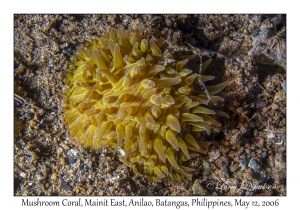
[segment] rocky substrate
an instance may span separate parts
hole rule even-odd
[[[259,15],[254,15],[14,15],[14,177],[14,191],[15,195],[180,195],[286,195],[286,74],[285,15]],[[99,151],[92,151],[73,142],[63,121],[62,101],[65,84],[65,76],[69,66],[69,61],[75,50],[90,40],[92,36],[99,36],[109,27],[117,28],[122,25],[126,28],[135,26],[142,27],[152,36],[169,38],[174,32],[178,34],[180,45],[190,46],[195,52],[214,60],[206,72],[216,77],[216,82],[229,81],[229,85],[223,92],[225,103],[223,110],[229,114],[231,118],[220,120],[223,126],[218,133],[214,132],[209,136],[203,133],[202,138],[212,142],[206,155],[202,155],[189,161],[189,166],[196,169],[187,180],[180,183],[153,182],[138,174],[134,174],[131,168],[119,161],[117,150],[110,150],[103,148]]]

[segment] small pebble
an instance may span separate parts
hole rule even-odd
[[[64,158],[60,158],[60,161],[62,165],[66,165],[67,163],[66,159]]]
[[[243,159],[243,164],[247,164],[249,160],[249,157],[245,156]]]
[[[74,157],[79,157],[79,152],[78,151],[74,149],[70,149],[67,153],[67,155]]]
[[[57,154],[59,158],[63,152],[63,147],[62,149],[61,147],[57,149]]]
[[[104,195],[104,191],[102,189],[99,193],[99,196],[103,196]]]
[[[171,27],[172,25],[172,21],[170,19],[166,19],[166,23],[168,27]]]
[[[131,192],[132,191],[132,187],[129,183],[127,186],[128,191]]]
[[[257,160],[253,159],[251,159],[248,165],[248,166],[254,170],[259,170],[260,168],[260,166]]]
[[[30,120],[30,126],[34,127],[37,123],[33,120]]]
[[[277,105],[274,103],[271,104],[272,109],[276,110],[277,108],[278,110],[278,105]]]
[[[202,172],[204,176],[209,176],[211,174],[211,170],[210,165],[207,161],[203,160],[202,165],[203,169]]]
[[[221,153],[218,151],[220,150],[214,149],[212,151],[208,153],[209,157],[209,161],[211,162],[215,160],[219,157],[220,157]]]
[[[265,150],[262,154],[262,157],[264,160],[267,159],[268,154]]]
[[[36,174],[36,179],[39,180],[44,180],[44,176],[38,174],[37,176]]]
[[[93,188],[89,188],[88,191],[88,195],[91,195],[93,192]]]
[[[53,173],[51,176],[51,178],[54,182],[57,178],[57,173]]]
[[[192,191],[193,195],[203,196],[207,195],[207,193],[205,189],[204,189],[200,183],[200,182],[197,178],[197,181],[196,179],[192,187]]]
[[[63,182],[62,181],[61,188],[67,190],[72,190],[72,186],[71,188],[68,184],[69,183]]]
[[[62,143],[61,146],[66,150],[70,149],[69,148],[66,144]]]
[[[255,37],[259,34],[259,30],[258,29],[254,29],[252,35],[254,37]]]
[[[36,113],[34,116],[34,120],[37,120],[38,122],[39,118],[39,117]]]
[[[247,172],[243,174],[243,177],[248,180],[252,180],[252,177],[250,173],[248,172]]]
[[[280,160],[275,159],[274,161],[275,165],[275,168],[279,170],[285,170],[286,166],[285,162],[284,162]]]
[[[86,193],[86,189],[82,187],[81,186],[80,191],[84,196]]]
[[[229,146],[229,141],[228,141],[224,139],[224,140],[221,141],[221,144],[225,146]]]
[[[258,136],[254,137],[252,141],[254,141],[252,142],[258,146],[262,146],[264,142],[264,139],[262,137]]]
[[[276,93],[274,97],[274,101],[278,102],[283,100],[283,99],[279,93]]]
[[[238,163],[235,164],[230,166],[229,168],[231,172],[234,172],[238,169],[239,165]]]
[[[20,175],[22,178],[26,178],[26,173],[22,172],[21,171]]]
[[[72,167],[75,162],[75,160],[73,159],[69,159],[68,162],[68,164]]]

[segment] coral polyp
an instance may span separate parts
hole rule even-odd
[[[74,56],[72,63],[74,68],[68,72],[67,81],[68,88],[65,95],[65,120],[74,139],[89,148],[98,149],[105,146],[114,149],[118,148],[121,152],[120,160],[132,167],[134,171],[142,174],[150,179],[159,181],[182,180],[193,169],[185,166],[185,162],[201,153],[205,153],[210,143],[206,141],[197,141],[194,134],[205,131],[210,135],[211,129],[217,130],[221,124],[215,120],[215,115],[228,116],[223,112],[209,109],[205,107],[210,99],[215,105],[218,100],[223,101],[221,97],[215,95],[227,86],[227,81],[218,85],[204,87],[204,82],[215,78],[199,74],[211,63],[211,58],[202,64],[201,57],[189,50],[181,50],[176,47],[176,36],[170,41],[163,39],[148,38],[139,30],[121,28],[117,30],[110,30],[99,38],[93,38],[91,42],[79,50]]]

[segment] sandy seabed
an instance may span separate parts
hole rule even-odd
[[[143,195],[206,195],[210,196],[225,195],[286,195],[286,30],[286,17],[282,15],[132,15],[19,15],[15,14],[14,20],[14,195],[21,195]],[[179,45],[191,46],[204,57],[213,59],[212,65],[205,71],[216,77],[216,82],[229,81],[229,84],[222,94],[225,99],[223,110],[230,115],[229,119],[221,119],[222,126],[219,132],[214,132],[205,139],[212,142],[206,155],[202,155],[189,161],[188,166],[196,169],[182,183],[153,182],[138,174],[134,174],[131,168],[119,161],[117,150],[102,149],[98,151],[92,151],[73,142],[63,119],[62,102],[65,85],[65,76],[68,70],[70,58],[79,47],[90,41],[91,37],[100,35],[110,27],[117,28],[121,26],[126,28],[138,26],[143,28],[157,38],[162,37],[169,38],[172,33],[179,33]]]

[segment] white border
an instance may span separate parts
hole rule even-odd
[[[262,0],[254,0],[248,1],[236,0],[232,1],[216,0],[210,1],[192,0],[177,1],[179,0],[167,1],[158,0],[146,1],[103,1],[99,0],[87,1],[81,1],[75,0],[71,1],[53,0],[49,1],[31,0],[17,0],[2,2],[0,7],[1,13],[0,23],[1,27],[0,39],[1,45],[0,51],[1,55],[1,101],[0,105],[1,117],[0,125],[1,133],[0,141],[2,142],[0,149],[1,160],[0,179],[0,205],[2,209],[13,209],[21,207],[21,201],[22,197],[14,197],[13,194],[13,131],[13,42],[13,13],[63,13],[103,13],[107,14],[114,13],[154,13],[158,14],[163,13],[187,13],[191,14],[198,13],[210,13],[214,14],[223,13],[245,13],[255,13],[259,14],[268,13],[287,13],[287,67],[288,71],[287,76],[287,87],[288,91],[287,96],[287,127],[287,157],[288,161],[287,165],[288,169],[287,176],[287,197],[207,197],[208,199],[231,200],[238,198],[251,201],[256,200],[274,200],[277,198],[280,200],[280,208],[289,206],[292,207],[299,207],[298,200],[298,195],[299,183],[297,179],[300,171],[298,158],[299,150],[298,128],[299,114],[299,88],[297,84],[299,84],[299,21],[298,6],[288,1]],[[79,197],[42,197],[45,200],[77,199]],[[170,200],[180,199],[181,200],[189,200],[193,197],[170,197]],[[56,207],[66,209],[74,209],[74,207]],[[158,197],[148,197],[147,199],[154,200]],[[28,197],[32,200],[36,197]],[[22,207],[26,209],[31,207]],[[95,207],[100,208],[104,209],[104,207]]]

